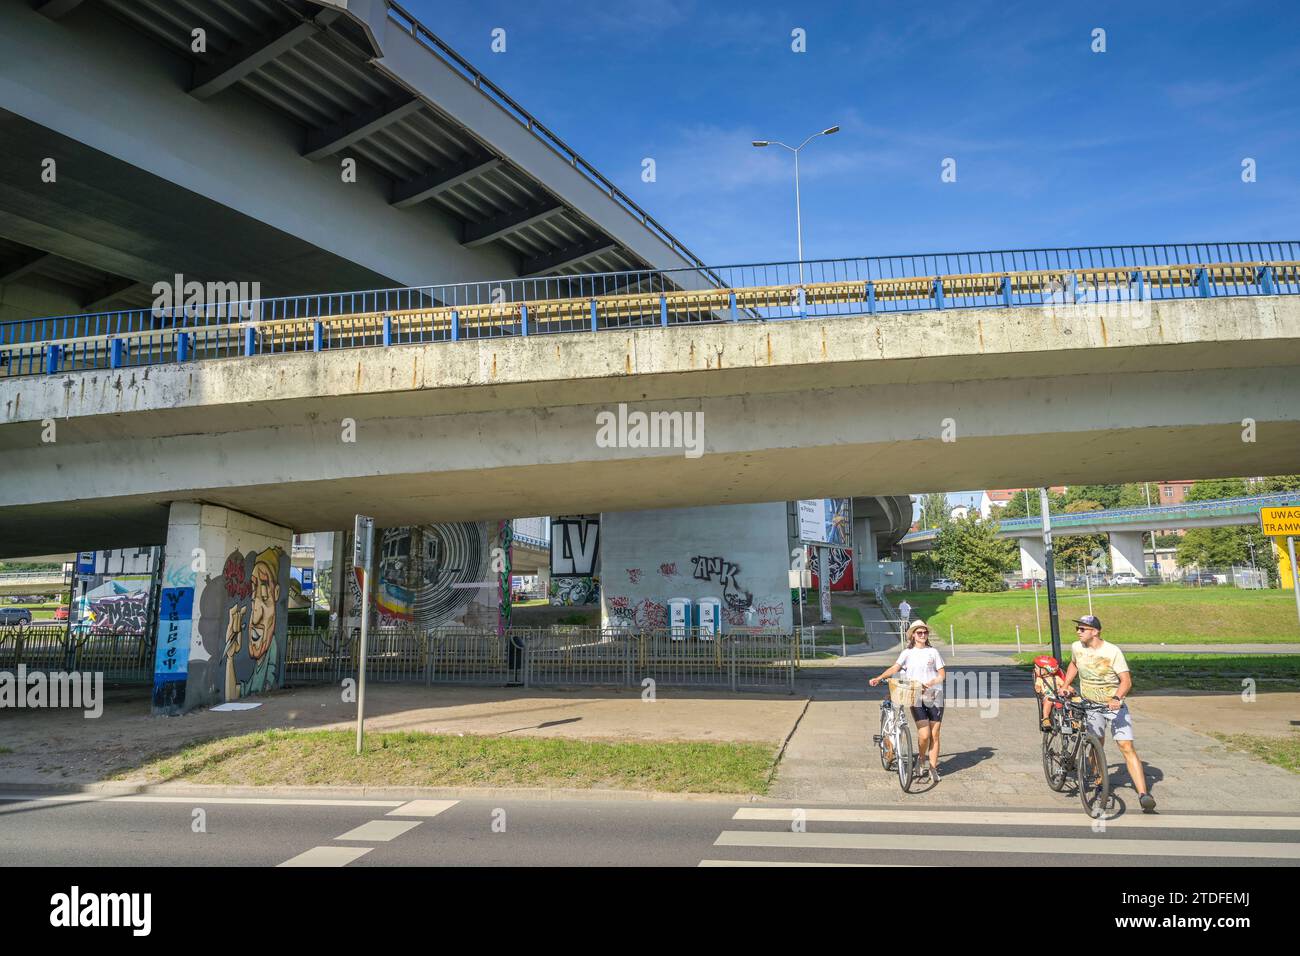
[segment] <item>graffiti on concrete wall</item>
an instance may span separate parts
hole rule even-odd
[[[628,596],[611,596],[609,603],[609,612],[610,624],[615,627],[633,629],[660,629],[668,627],[668,605],[647,598],[635,603]]]
[[[831,548],[829,556],[830,572],[830,591],[851,591],[853,587],[852,550],[847,548]],[[811,587],[815,589],[820,587],[818,572],[820,567],[820,561],[814,548],[808,548],[808,565],[812,573]]]
[[[95,634],[143,634],[147,625],[148,592],[142,590],[87,600],[90,619],[90,631]]]
[[[595,574],[599,552],[599,538],[600,524],[598,515],[564,516],[555,518],[551,523],[551,577],[589,577]]]
[[[722,585],[722,599],[725,608],[729,608],[735,613],[726,616],[729,622],[735,624],[734,618],[738,615],[742,617],[753,605],[753,593],[743,589],[739,580],[741,569],[739,565],[720,556],[696,556],[691,559],[694,569],[694,579],[702,581],[717,582]]]
[[[593,605],[599,601],[599,577],[574,577],[552,578],[549,587],[549,602],[553,606]]]
[[[185,707],[191,636],[194,587],[163,588],[160,595],[159,614],[156,645],[152,702],[154,708],[175,714]]]
[[[383,627],[414,626],[423,629],[450,626],[499,628],[505,611],[499,600],[500,572],[492,570],[492,547],[500,545],[501,525],[497,522],[451,522],[386,529],[382,532],[373,601],[378,624]],[[353,628],[359,624],[360,590],[355,574],[348,574],[351,585],[348,606]],[[502,550],[509,553],[508,544]]]
[[[231,552],[223,563],[221,573],[208,579],[201,590],[198,622],[199,636],[197,642],[205,652],[190,663],[190,704],[217,700],[232,701],[282,687],[287,646],[287,622],[290,560],[284,550],[275,546],[258,551]]]

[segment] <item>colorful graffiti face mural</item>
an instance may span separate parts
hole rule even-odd
[[[225,669],[225,699],[229,701],[280,687],[283,675],[282,666],[287,616],[287,581],[282,582],[281,570],[288,571],[281,549],[269,548],[261,552],[242,556],[236,551],[227,558],[220,581],[228,600],[224,651]]]

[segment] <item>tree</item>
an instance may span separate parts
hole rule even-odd
[[[928,493],[922,499],[919,520],[919,527],[924,530],[939,528],[948,522],[951,511],[945,493]]]
[[[1003,575],[1015,568],[1019,559],[1014,540],[997,538],[999,526],[995,519],[984,520],[977,512],[971,512],[962,518],[949,520],[940,530],[935,540],[933,551],[936,562],[947,576],[956,578],[965,590],[979,592],[998,591],[1004,588]]]
[[[1187,501],[1204,501],[1247,496],[1248,492],[1246,480],[1238,478],[1198,480],[1189,488],[1186,498]]]
[[[1251,492],[1257,494],[1264,494],[1294,491],[1300,491],[1300,475],[1283,475],[1262,478],[1253,485]]]
[[[1076,502],[1085,501],[1097,504],[1102,509],[1112,509],[1119,506],[1122,486],[1114,484],[1100,484],[1098,485],[1070,485],[1065,494],[1066,511],[1069,511],[1069,505]]]
[[[1160,495],[1158,483],[1154,482],[1134,482],[1121,485],[1117,506],[1121,508],[1129,508],[1146,507],[1149,503],[1152,507],[1160,505]],[[1150,496],[1148,503],[1148,491]]]
[[[1038,489],[1028,489],[1028,496],[1024,490],[1018,491],[999,512],[999,516],[1004,519],[1028,517],[1039,517],[1041,513],[1040,504],[1040,495]],[[1063,507],[1063,496],[1049,492],[1049,514],[1060,513]]]

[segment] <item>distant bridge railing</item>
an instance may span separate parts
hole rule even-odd
[[[1254,515],[1263,507],[1276,507],[1300,504],[1300,491],[1293,491],[1235,498],[1187,502],[1179,504],[1099,510],[1095,511],[1051,514],[1053,533],[1066,529],[1114,523],[1130,523],[1141,526],[1144,520],[1194,519],[1227,515]],[[999,519],[999,532],[1042,529],[1041,516]],[[904,537],[903,542],[921,540],[934,537],[939,529],[927,529],[910,533]]]
[[[1131,309],[1152,300],[1300,294],[1300,242],[1175,246],[1126,246],[807,261],[709,268],[706,288],[692,288],[704,274],[699,270],[647,271],[514,280],[271,299],[32,320],[0,326],[0,377],[125,368],[197,360],[437,342],[751,320],[768,321],[959,308],[1102,304]]]

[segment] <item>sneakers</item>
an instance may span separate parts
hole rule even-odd
[[[932,766],[928,768],[928,774],[933,783],[937,784],[940,780],[941,776],[937,766]]]
[[[1052,729],[1051,718],[1043,718],[1040,723],[1040,728],[1043,733],[1050,733]]]
[[[1148,793],[1144,793],[1139,796],[1139,803],[1143,811],[1148,813],[1154,811],[1156,804],[1155,799]]]

